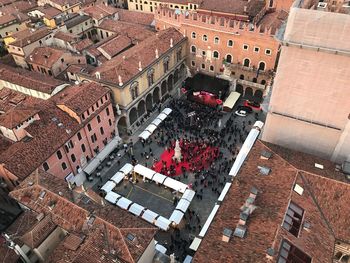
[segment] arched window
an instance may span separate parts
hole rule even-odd
[[[44,162],[43,165],[44,170],[47,171],[49,170],[49,166],[47,162]]]
[[[233,45],[233,40],[228,40],[228,44],[227,42],[228,47],[232,47]]]
[[[202,36],[203,41],[207,42],[208,40],[208,39],[207,35],[203,35],[203,38]]]
[[[193,44],[191,47],[191,53],[196,53],[196,48]]]
[[[164,73],[166,73],[169,69],[169,56],[168,56],[164,58],[163,63]]]
[[[266,83],[265,79],[264,81],[263,79],[261,82],[262,85],[265,85]]]
[[[240,79],[243,80],[244,80],[244,75],[240,75]]]
[[[67,169],[67,166],[65,162],[64,161],[61,165],[63,170]]]
[[[259,70],[264,71],[266,66],[265,62],[259,62]]]
[[[130,87],[130,90],[131,96],[133,100],[137,98],[138,96],[138,81],[137,83],[136,81],[132,83]]]
[[[243,66],[248,67],[250,67],[250,61],[247,57],[245,60],[244,58],[243,65]]]
[[[147,74],[148,84],[149,86],[153,85],[154,81],[154,69],[152,68],[148,70]]]
[[[58,159],[62,159],[62,154],[60,150],[59,150],[56,152]]]
[[[219,41],[219,37],[215,37],[214,40],[214,44],[219,44],[220,40]]]
[[[232,55],[228,54],[226,56],[226,62],[228,63],[232,63]]]
[[[257,83],[257,78],[254,77],[253,80],[254,83]]]
[[[192,38],[195,39],[196,39],[196,32],[192,32],[191,35]]]
[[[219,52],[218,51],[214,51],[213,54],[213,58],[214,58],[218,59],[219,57]]]
[[[74,154],[71,154],[71,159],[74,163],[76,160],[76,158]]]
[[[214,66],[212,64],[210,67],[210,71],[214,72],[212,71],[214,71]]]

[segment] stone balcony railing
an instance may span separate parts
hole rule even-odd
[[[225,61],[223,61],[223,64],[227,69],[232,70],[242,70],[250,72],[257,72],[257,68],[253,67],[248,67],[244,66],[241,64],[230,63]],[[271,77],[273,76],[273,72],[272,70],[262,71],[260,69],[259,74],[260,75],[264,75],[266,76]]]

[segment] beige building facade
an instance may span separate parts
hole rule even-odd
[[[277,71],[262,139],[289,148],[317,155],[339,163],[350,159],[350,101],[349,97],[350,91],[349,83],[350,79],[350,74],[347,69],[350,64],[350,16],[343,14],[296,8],[292,8],[289,17],[284,37],[279,64]]]

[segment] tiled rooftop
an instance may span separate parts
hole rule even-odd
[[[9,45],[19,47],[24,47],[34,42],[44,38],[51,33],[51,29],[45,27],[35,30],[30,30],[30,34],[25,34],[24,36],[18,35],[16,40]]]
[[[61,31],[57,31],[54,35],[53,37],[64,41],[69,43],[73,43],[78,41],[79,40],[79,36],[78,36],[74,34]]]
[[[38,47],[34,49],[31,53],[26,59],[27,63],[32,63],[40,65],[46,68],[51,68],[64,54],[69,52],[62,49],[51,47],[46,46],[44,47]]]
[[[51,19],[57,16],[62,13],[60,10],[53,7],[49,5],[44,5],[46,6],[40,6],[37,8],[36,9],[43,13],[44,13],[44,17],[49,18],[47,19]]]
[[[282,239],[286,239],[312,258],[314,262],[327,262],[331,260],[336,238],[349,243],[350,235],[349,231],[350,221],[347,216],[349,208],[346,202],[348,193],[350,189],[350,184],[334,179],[345,176],[335,170],[335,165],[321,159],[301,153],[289,151],[258,140],[249,154],[238,175],[233,181],[231,188],[227,194],[194,257],[194,262],[276,262]],[[233,236],[228,243],[221,241],[224,228],[235,229],[239,221],[241,208],[253,187],[257,188],[258,192],[255,203],[256,208],[249,217],[246,224],[247,232],[244,238]],[[303,225],[297,238],[281,226],[290,201],[304,209],[304,217],[302,221],[310,224],[309,230],[304,230]],[[262,175],[259,171],[258,166],[264,166],[271,169],[270,175]],[[268,160],[259,158],[264,150],[272,153],[272,157]],[[304,189],[301,196],[293,190],[295,183]],[[275,252],[271,259],[266,255],[269,248],[273,248]],[[324,171],[314,167],[315,162],[324,164]]]
[[[132,45],[132,42],[130,38],[126,36],[120,35],[122,36],[117,36],[113,38],[107,42],[98,47],[99,50],[104,52],[111,57],[113,57],[115,56]]]
[[[142,25],[149,26],[153,23],[154,19],[154,15],[152,14],[144,13],[135,11],[131,11],[123,9],[117,9],[118,11],[118,17],[119,21],[134,23]]]
[[[107,6],[103,4],[96,4],[96,5],[84,8],[83,10],[84,12],[85,13],[95,19],[99,20],[111,15],[116,14],[118,9],[117,9],[112,6]]]
[[[86,21],[92,19],[88,16],[86,15],[82,15],[76,14],[64,22],[66,26],[67,29],[69,29]]]

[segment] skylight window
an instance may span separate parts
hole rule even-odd
[[[292,202],[291,202],[289,206],[286,214],[284,220],[283,224],[283,228],[285,229],[295,236],[298,237],[299,232],[301,225],[302,220],[304,212],[304,210]]]

